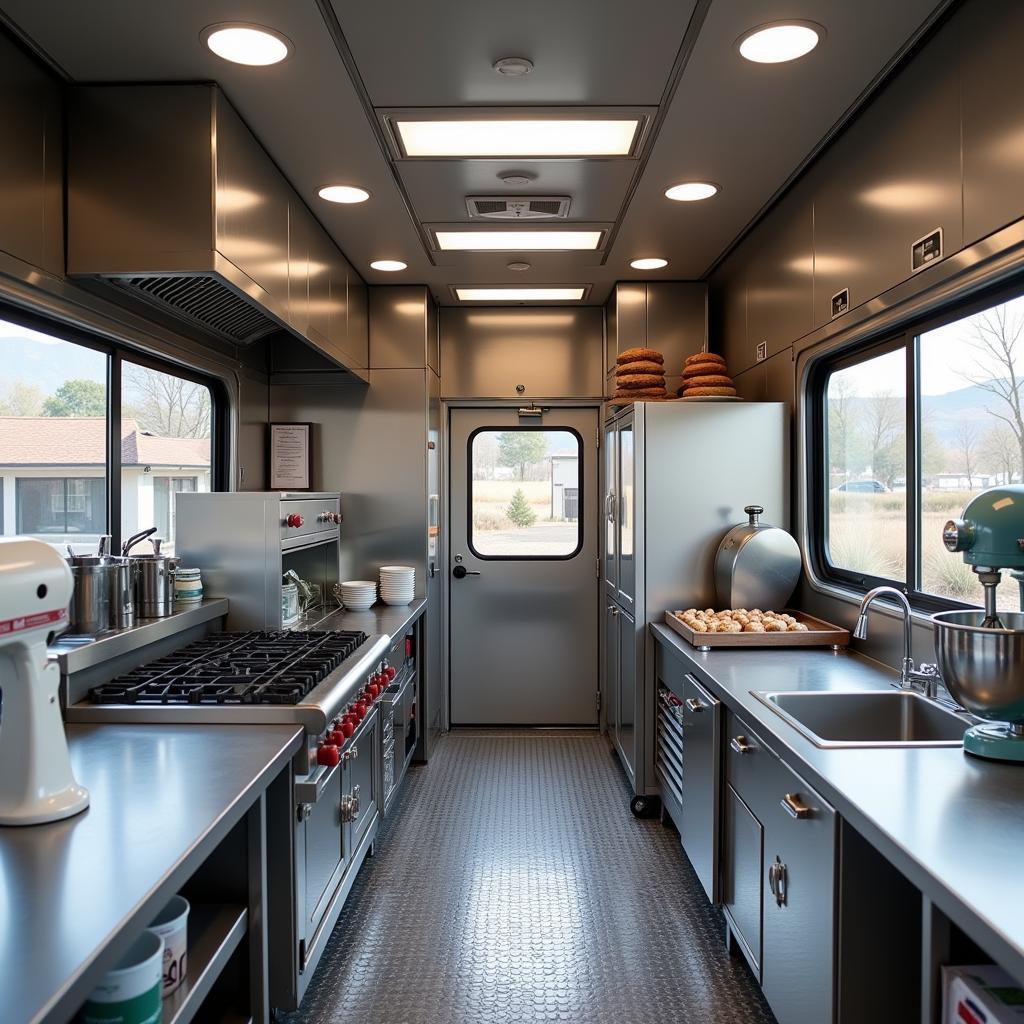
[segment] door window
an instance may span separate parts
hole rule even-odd
[[[583,499],[581,474],[582,440],[576,431],[538,427],[517,427],[505,429],[485,428],[474,431],[468,442],[469,475],[470,549],[481,559],[568,559],[579,553],[584,539],[580,511]]]

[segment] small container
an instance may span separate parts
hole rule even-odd
[[[118,966],[107,973],[85,1002],[79,1017],[80,1024],[110,1024],[115,1021],[125,1024],[157,1024],[162,1018],[162,995],[164,941],[157,933],[147,930],[136,940]]]
[[[164,942],[162,995],[165,999],[180,986],[186,976],[187,968],[187,924],[190,906],[184,897],[175,895],[150,925],[150,930],[160,936]]]
[[[176,604],[199,604],[203,598],[203,586],[200,568],[177,568],[174,573],[174,596]]]
[[[282,627],[290,627],[298,621],[299,615],[299,595],[298,588],[294,583],[282,584]]]

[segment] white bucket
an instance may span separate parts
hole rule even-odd
[[[158,1024],[162,1018],[161,982],[164,947],[163,939],[153,931],[145,931],[135,942],[117,967],[109,972],[88,998],[81,1011],[79,1021],[85,1024]]]
[[[190,908],[188,901],[180,895],[175,895],[150,925],[150,930],[160,936],[164,942],[162,994],[165,998],[177,989],[185,978],[187,969],[187,921]]]

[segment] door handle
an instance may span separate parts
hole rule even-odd
[[[798,794],[787,794],[781,799],[780,803],[784,810],[794,819],[805,819],[811,816],[811,808],[805,805],[799,798]]]
[[[738,754],[742,755],[754,751],[756,748],[751,744],[749,744],[744,736],[737,736],[732,739],[730,743],[730,748]]]
[[[701,713],[707,706],[701,701],[694,698],[687,698],[685,702],[686,708],[692,713]]]
[[[615,606],[608,606],[608,612],[613,616],[618,616],[620,612],[619,608]]]
[[[481,576],[481,571],[468,570],[462,565],[456,565],[453,570],[453,576],[457,579],[462,579],[468,576]]]
[[[787,867],[777,856],[775,861],[769,866],[768,877],[770,891],[779,907],[786,904],[788,883],[787,876]]]
[[[608,521],[614,523],[615,521],[615,495],[613,491],[606,492],[605,507],[606,517]]]

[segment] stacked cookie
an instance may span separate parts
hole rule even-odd
[[[725,359],[719,355],[708,352],[702,352],[689,356],[685,361],[682,373],[683,383],[677,394],[685,398],[692,397],[733,397],[737,394],[734,382],[728,373]]]
[[[616,390],[612,400],[626,401],[631,400],[654,400],[666,398],[664,360],[663,355],[655,350],[647,348],[632,348],[622,352],[616,359]]]

